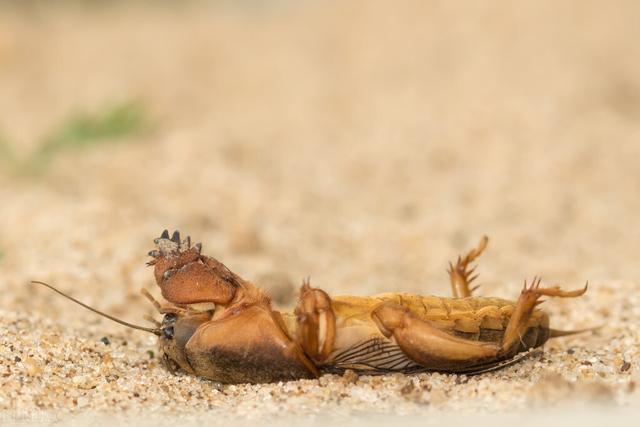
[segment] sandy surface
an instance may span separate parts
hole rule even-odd
[[[151,123],[147,131],[126,137],[124,143],[62,153],[39,177],[25,178],[0,162],[0,422],[46,422],[61,420],[82,423],[96,416],[123,422],[142,418],[155,425],[174,425],[175,417],[190,415],[183,423],[287,417],[331,417],[337,421],[370,414],[403,415],[520,411],[565,403],[639,408],[640,273],[637,266],[640,249],[640,47],[639,4],[634,1],[492,2],[483,4],[415,1],[390,9],[381,2],[305,2],[301,6],[282,0],[267,6],[253,2],[156,8],[133,6],[0,8],[0,135],[25,159],[53,128],[76,111],[98,111],[110,104],[137,98],[146,106]],[[291,305],[294,289],[304,276],[329,292],[363,294],[393,290],[447,295],[446,262],[486,233],[493,239],[479,266],[483,294],[516,298],[523,279],[534,275],[575,288],[590,280],[590,291],[583,299],[545,303],[555,328],[603,327],[599,332],[549,342],[545,354],[501,371],[471,378],[440,374],[373,377],[330,377],[282,384],[215,387],[211,382],[166,372],[159,363],[153,337],[115,325],[25,282],[43,279],[106,311],[138,323],[151,309],[137,292],[142,286],[155,292],[150,270],[144,266],[152,241],[165,228],[182,230],[238,273],[274,292],[283,306]]]

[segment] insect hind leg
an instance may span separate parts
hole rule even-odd
[[[540,297],[545,296],[573,298],[583,295],[588,287],[571,291],[563,291],[558,287],[542,288],[540,279],[535,279],[529,287],[526,282],[500,343],[484,342],[459,337],[448,331],[439,328],[427,321],[417,317],[406,308],[394,302],[389,301],[382,303],[372,311],[372,317],[382,334],[388,338],[392,337],[405,354],[412,360],[429,370],[436,370],[448,372],[458,372],[479,373],[503,366],[519,352],[540,345],[537,338],[533,340],[527,338],[528,323],[536,306],[541,303]],[[531,341],[527,346],[521,343]]]
[[[504,334],[500,354],[506,354],[513,353],[521,341],[523,336],[527,329],[529,320],[536,306],[542,303],[540,299],[543,296],[569,298],[579,297],[587,291],[588,283],[583,288],[571,291],[563,291],[559,286],[555,286],[547,288],[540,287],[541,282],[541,278],[534,278],[530,286],[526,281],[519,297]]]
[[[372,317],[378,326],[382,334],[388,338],[392,337],[401,349],[409,358],[428,370],[451,372],[465,371],[480,365],[485,367],[500,362],[497,358],[500,348],[497,344],[472,340],[459,337],[447,331],[437,328],[429,322],[419,318],[404,307],[394,302],[384,302],[372,311]]]

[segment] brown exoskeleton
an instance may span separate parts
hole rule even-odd
[[[223,383],[260,383],[316,377],[324,372],[338,373],[350,369],[367,374],[434,371],[472,374],[490,371],[515,362],[529,349],[540,347],[550,338],[581,332],[550,329],[548,315],[537,308],[541,297],[577,297],[586,293],[587,287],[566,292],[557,287],[543,288],[538,278],[524,287],[517,301],[485,297],[473,297],[470,283],[475,279],[469,266],[485,249],[489,239],[483,237],[478,246],[452,264],[448,271],[454,298],[391,293],[366,297],[330,295],[306,282],[302,285],[297,306],[292,314],[273,310],[269,297],[258,287],[235,274],[214,258],[201,254],[201,243],[191,246],[189,237],[182,241],[177,231],[170,237],[166,229],[160,238],[155,239],[156,249],[150,252],[156,281],[167,304],[162,305],[147,294],[164,318],[153,328],[144,328],[106,316],[126,325],[151,332],[158,336],[160,349],[168,366]]]

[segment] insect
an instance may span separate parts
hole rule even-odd
[[[240,277],[214,258],[202,254],[202,244],[192,245],[189,237],[182,241],[177,231],[171,237],[166,229],[155,241],[156,248],[149,253],[157,284],[166,303],[162,304],[143,291],[164,318],[151,328],[130,324],[94,309],[41,282],[32,282],[46,286],[91,310],[122,324],[157,335],[163,360],[170,370],[178,369],[222,383],[263,383],[316,377],[324,373],[339,373],[349,369],[365,374],[382,374],[392,372],[412,373],[430,371],[475,374],[497,369],[521,360],[529,349],[538,348],[551,338],[584,331],[561,331],[549,328],[549,316],[536,307],[542,302],[541,297],[580,297],[588,287],[566,292],[559,287],[541,287],[540,278],[525,284],[517,301],[488,297],[474,297],[471,285],[475,278],[471,264],[486,248],[489,239],[483,237],[478,245],[449,265],[448,273],[453,294],[452,298],[398,293],[388,293],[368,297],[352,296],[331,296],[305,281],[301,288],[297,305],[292,313],[274,310],[267,294],[254,284]]]

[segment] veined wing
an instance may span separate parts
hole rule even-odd
[[[326,370],[338,372],[350,369],[360,373],[369,374],[396,372],[410,373],[422,371],[425,369],[407,357],[405,353],[397,345],[386,339],[381,337],[374,337],[367,340],[362,341],[355,345],[341,350],[333,354],[329,366],[325,366]]]

